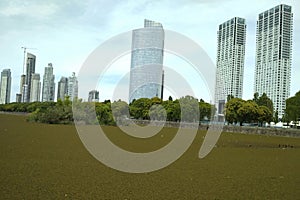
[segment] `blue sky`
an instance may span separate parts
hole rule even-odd
[[[258,0],[249,1],[227,0],[201,0],[195,1],[191,0],[185,1],[181,0],[177,1],[166,0],[158,1],[103,1],[89,0],[85,1],[69,0],[62,1],[58,0],[34,0],[30,1],[14,0],[1,0],[0,5],[0,70],[9,67],[12,71],[12,89],[11,100],[15,102],[15,95],[19,90],[20,75],[22,74],[23,55],[22,46],[33,47],[37,49],[29,51],[37,56],[36,72],[43,76],[45,68],[49,62],[53,63],[56,84],[62,76],[70,76],[73,71],[77,73],[89,54],[103,42],[121,33],[142,27],[145,18],[161,22],[166,29],[178,32],[190,38],[200,45],[207,53],[214,63],[216,59],[217,35],[218,25],[234,17],[241,17],[246,19],[247,29],[243,98],[247,99],[252,98],[253,92],[255,57],[255,38],[256,22],[258,14],[281,3],[292,5],[294,16],[293,53],[291,88],[291,96],[300,90],[300,35],[300,1]],[[100,100],[111,98],[111,92],[120,78],[130,70],[130,56],[128,55],[116,62],[101,81]],[[184,62],[178,61],[174,69],[183,69],[183,74],[193,85],[193,76],[184,66]],[[195,92],[196,98],[204,98],[207,102],[211,100],[207,92]],[[79,91],[80,97],[87,99],[87,91]],[[199,87],[200,83],[196,83],[194,87]]]

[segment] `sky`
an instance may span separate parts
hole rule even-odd
[[[77,74],[88,57],[97,47],[114,36],[143,27],[144,18],[162,23],[164,29],[174,31],[184,35],[199,45],[215,64],[217,49],[217,33],[218,25],[234,17],[241,17],[246,19],[247,29],[243,94],[243,99],[253,99],[255,60],[255,46],[256,24],[258,14],[282,3],[292,6],[294,16],[292,69],[291,74],[291,97],[300,89],[300,33],[300,1],[284,0],[254,0],[250,1],[242,0],[183,0],[173,1],[169,0],[153,1],[148,0],[136,1],[120,1],[116,0],[106,1],[88,0],[84,1],[70,0],[33,0],[29,1],[23,0],[1,0],[0,7],[0,70],[10,68],[12,72],[12,84],[11,101],[15,101],[15,96],[19,91],[20,77],[22,73],[23,57],[23,46],[33,48],[27,51],[37,56],[36,73],[44,74],[44,69],[49,63],[53,64],[57,91],[57,83],[62,76],[71,76],[73,71]],[[127,95],[126,81],[119,81],[128,78],[130,67],[130,55],[128,54],[113,62],[109,69],[100,78],[96,89],[100,89],[100,101],[114,98],[113,91],[122,91]],[[182,75],[192,86],[196,98],[201,98],[208,102],[213,100],[206,86],[203,77],[197,77],[190,69],[190,65],[185,61],[173,55],[165,53],[164,63]],[[79,90],[79,97],[84,99],[88,98],[88,91]],[[164,99],[173,94],[171,90],[166,91]],[[122,89],[115,90],[117,83],[123,84]],[[175,81],[166,75],[166,81]]]

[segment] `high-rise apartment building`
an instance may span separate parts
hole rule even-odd
[[[258,92],[261,96],[264,92],[273,101],[274,111],[278,111],[278,116],[282,118],[286,106],[285,101],[290,96],[290,81],[291,73],[292,51],[292,42],[293,20],[293,15],[291,6],[282,4],[277,6],[259,14],[257,23],[256,38],[256,57],[255,80],[254,92]]]
[[[27,53],[26,65],[26,69],[25,84],[23,84],[22,89],[22,98],[23,102],[30,102],[31,90],[31,86],[32,74],[36,73],[35,72],[36,56],[30,53]],[[25,93],[24,89],[28,91]]]
[[[23,87],[25,83],[25,81],[26,75],[22,74],[20,80],[20,92],[16,94],[16,102],[18,103],[23,102],[23,97],[25,96],[22,96],[23,92]]]
[[[30,97],[30,102],[36,102],[40,101],[40,93],[41,85],[40,78],[40,74],[36,73],[35,73],[31,75],[31,80]]]
[[[55,77],[53,73],[53,68],[52,63],[49,63],[47,67],[45,67],[45,72],[43,77],[43,81],[42,98],[42,102],[47,102],[52,101],[52,102],[54,101],[55,91]]]
[[[161,97],[163,92],[162,89],[163,58],[164,50],[164,30],[162,24],[150,20],[144,19],[144,28],[133,30],[132,35],[132,42],[131,65],[130,74],[129,97],[129,102],[132,102],[134,99],[145,98]]]
[[[243,86],[243,80],[244,66],[245,54],[246,32],[246,23],[244,18],[235,17],[219,25],[218,31],[217,33],[218,37],[217,56],[216,64],[217,68],[216,77],[215,102],[217,107],[217,113],[219,117],[219,120],[222,120],[224,108],[225,103],[229,94],[237,98],[242,98]]]
[[[99,91],[95,90],[93,90],[89,92],[88,101],[89,102],[99,102]]]
[[[0,87],[0,104],[5,104],[10,103],[11,85],[11,73],[10,69],[5,69],[1,72]]]
[[[69,96],[71,101],[72,101],[77,98],[78,98],[78,81],[76,76],[75,75],[75,71],[74,73],[73,71],[72,76],[71,75],[68,79],[68,96]]]
[[[60,81],[58,83],[58,89],[57,96],[57,100],[60,99],[63,101],[68,94],[68,78],[64,77],[61,77]]]

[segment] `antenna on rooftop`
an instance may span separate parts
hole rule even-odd
[[[25,66],[25,62],[26,50],[29,49],[36,49],[36,48],[22,47],[20,48],[24,49],[24,53],[23,62],[23,73],[24,75]]]

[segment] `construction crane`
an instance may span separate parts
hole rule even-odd
[[[20,48],[24,49],[24,53],[23,64],[23,73],[24,75],[25,66],[25,62],[26,50],[29,49],[33,49],[33,50],[37,48],[22,47]]]

